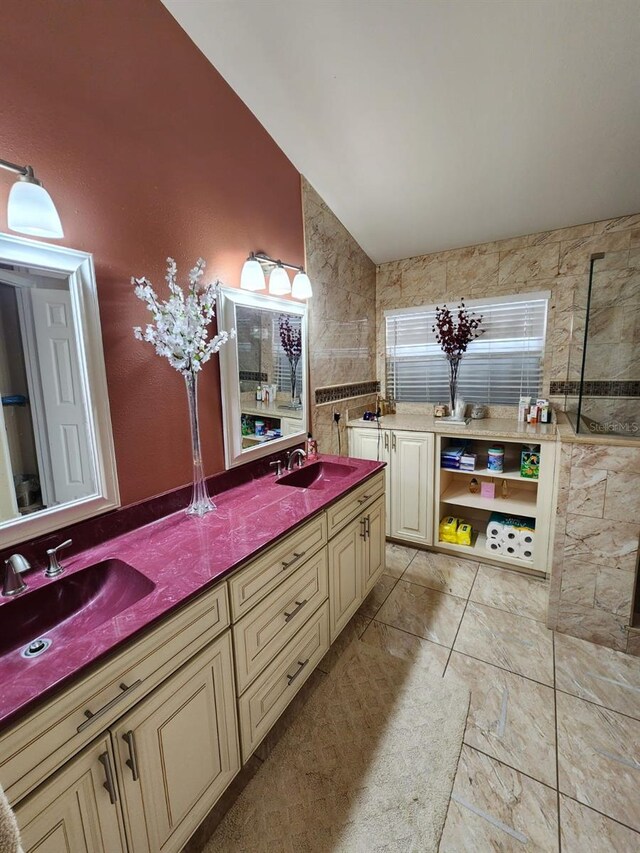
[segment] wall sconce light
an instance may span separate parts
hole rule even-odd
[[[266,286],[265,271],[269,272],[269,293],[273,295],[285,295],[290,293],[296,299],[304,300],[312,297],[312,287],[309,278],[302,267],[271,258],[262,252],[255,253],[251,252],[244,264],[241,275],[240,288],[252,291],[265,290]],[[296,270],[292,286],[286,269]]]
[[[22,166],[0,159],[0,167],[18,175],[18,179],[11,188],[8,199],[7,214],[8,226],[11,230],[35,236],[61,239],[64,235],[60,219],[54,204],[49,194],[35,176],[32,166]]]

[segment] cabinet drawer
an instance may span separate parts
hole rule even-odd
[[[329,647],[329,624],[328,605],[326,601],[290,643],[280,653],[239,700],[239,710],[243,763],[247,761],[325,654]]]
[[[385,488],[384,471],[374,476],[327,510],[328,536],[331,537],[360,512],[370,502],[384,493]]]
[[[10,802],[14,804],[59,767],[68,759],[220,633],[230,624],[226,584],[222,583],[140,638],[136,638],[131,647],[122,651],[84,677],[46,705],[4,732],[0,738],[0,761],[2,768],[2,782]]]
[[[327,552],[325,548],[309,560],[258,604],[253,610],[233,626],[238,693],[242,693],[254,679],[303,625],[305,621],[327,597],[328,588]]]
[[[327,543],[326,518],[321,514],[235,574],[229,581],[232,619],[236,621],[269,593],[286,578],[295,572],[306,558],[310,557]]]

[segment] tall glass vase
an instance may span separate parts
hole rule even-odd
[[[457,399],[457,393],[458,373],[461,361],[461,356],[454,356],[449,358],[448,357],[449,377],[450,412],[450,416],[454,416],[455,412],[455,407]]]
[[[298,359],[289,359],[290,369],[291,397],[291,405],[294,409],[299,406],[299,397],[297,393],[297,373]]]
[[[215,504],[210,498],[207,491],[202,463],[198,412],[197,387],[198,373],[189,372],[185,377],[189,409],[191,432],[191,443],[193,466],[193,484],[191,502],[186,511],[187,515],[203,516],[208,512],[215,510]]]

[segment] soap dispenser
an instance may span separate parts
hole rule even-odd
[[[317,456],[317,441],[312,436],[310,431],[307,438],[307,458],[311,458]]]

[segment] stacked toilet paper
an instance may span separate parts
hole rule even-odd
[[[486,548],[489,552],[524,560],[532,561],[533,556],[533,550],[535,538],[535,520],[530,518],[509,516],[501,513],[493,512],[489,520],[486,532]]]

